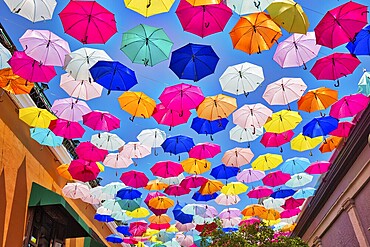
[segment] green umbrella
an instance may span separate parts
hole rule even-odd
[[[168,59],[173,43],[169,38],[162,28],[158,28],[149,26],[147,25],[141,24],[124,33],[122,40],[121,49],[129,58],[133,63],[137,63],[152,66],[156,65],[158,63]]]

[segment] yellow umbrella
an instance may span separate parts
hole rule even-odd
[[[159,230],[147,228],[146,232],[141,236],[145,237],[148,236],[152,236],[154,238],[153,241],[159,241],[154,237],[156,237],[155,234],[159,233]]]
[[[167,230],[166,228],[166,232],[178,232],[178,230],[175,225],[171,225]]]
[[[265,123],[264,128],[265,128],[267,132],[277,133],[281,133],[290,130],[294,129],[302,120],[302,118],[298,112],[294,111],[285,110],[281,110],[281,111],[274,113],[269,121]]]
[[[139,241],[136,245],[135,243],[135,246],[140,247],[147,247],[143,242]]]
[[[221,0],[185,0],[189,3],[194,6],[210,5],[211,4],[220,4]]]
[[[297,33],[306,34],[309,26],[309,22],[307,16],[304,12],[302,8],[299,4],[292,0],[276,0],[270,4],[267,8],[267,10],[271,17],[273,21],[286,30],[291,33]]]
[[[224,185],[223,183],[217,180],[209,180],[204,184],[203,184],[199,190],[199,192],[203,195],[207,195],[212,194],[216,192],[221,190],[221,189]]]
[[[147,183],[147,184],[144,188],[148,190],[162,190],[168,187],[169,185],[165,183],[161,182],[158,180],[152,180]]]
[[[265,213],[267,210],[264,206],[257,204],[251,204],[253,205],[249,205],[243,209],[241,213],[245,216],[259,216],[265,214]]]
[[[211,169],[211,163],[204,159],[201,160],[193,158],[189,158],[181,162],[181,164],[184,170],[185,171],[190,174],[201,174]]]
[[[201,104],[197,107],[197,111],[198,117],[209,120],[211,121],[216,120],[223,118],[227,118],[235,109],[236,111],[237,105],[236,98],[231,97],[223,94],[218,94],[218,95],[206,97]]]
[[[164,224],[168,223],[168,225],[171,221],[171,219],[168,215],[164,214],[160,214],[162,215],[151,215],[148,219],[148,220],[150,223],[159,224]]]
[[[281,220],[280,218],[276,220],[266,220],[264,219],[262,220],[266,225],[271,226],[272,226],[282,221]]]
[[[275,168],[280,165],[283,161],[283,159],[281,155],[275,154],[265,153],[267,154],[261,155],[254,161],[253,161],[251,165],[254,170],[259,170],[264,171],[269,170]]]
[[[127,211],[126,214],[131,217],[134,218],[142,218],[147,217],[150,213],[146,208],[142,207],[141,207],[139,208],[138,208],[130,212],[131,211]]]
[[[69,164],[63,164],[59,166],[58,165],[57,170],[58,174],[64,178],[68,180],[73,180],[72,176],[71,175],[68,170],[69,166]]]
[[[134,92],[126,91],[118,98],[121,108],[133,116],[130,120],[133,121],[135,117],[150,118],[156,106],[156,102],[151,98],[142,92]]]
[[[313,149],[314,148],[320,144],[323,140],[323,137],[321,136],[313,138],[311,138],[307,136],[302,135],[302,133],[299,134],[299,135],[292,139],[290,143],[291,145],[291,149],[294,150],[301,152]],[[310,150],[310,156],[312,156],[312,152]]]
[[[103,164],[99,162],[96,162],[97,165],[100,171],[100,172],[104,172],[105,168]]]
[[[53,120],[57,119],[55,116],[45,109],[41,109],[36,107],[26,107],[28,108],[23,108],[19,109],[19,118],[30,126],[33,127],[48,128],[50,124],[51,120]]]
[[[149,200],[149,206],[154,208],[157,209],[167,209],[173,206],[174,206],[174,201],[169,198],[168,198],[164,196],[159,196],[154,198],[153,198]]]
[[[273,209],[268,209],[262,214],[258,216],[261,218],[267,220],[274,220],[274,221],[278,219],[280,219],[280,214],[277,210]]]
[[[222,193],[228,195],[237,195],[246,192],[248,188],[248,186],[240,182],[232,182],[222,187],[221,192]]]
[[[33,87],[34,87],[34,83],[33,82],[29,82],[25,79],[19,76],[14,74],[11,68],[0,69],[0,87],[4,89],[6,91],[13,94],[29,94]]]
[[[292,223],[294,224],[289,224],[282,227],[281,230],[282,232],[293,231],[296,226],[296,223]]]
[[[127,8],[132,10],[146,17],[166,12],[168,12],[173,4],[175,0],[124,0],[124,2]]]

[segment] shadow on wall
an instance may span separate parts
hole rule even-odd
[[[7,203],[5,194],[6,190],[5,183],[5,173],[3,168],[0,172],[0,198],[1,196],[0,205],[0,245],[3,245],[4,237],[5,215],[6,211],[6,205]]]

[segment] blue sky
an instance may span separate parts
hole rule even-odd
[[[364,56],[359,57],[362,63],[353,74],[340,80],[342,85],[338,88],[333,88],[334,81],[317,81],[309,71],[312,67],[316,59],[307,64],[308,70],[300,68],[283,69],[271,59],[277,46],[275,44],[270,51],[264,51],[260,54],[249,55],[241,51],[234,50],[228,33],[240,17],[234,13],[223,32],[209,36],[203,39],[193,34],[184,32],[175,13],[179,0],[175,2],[169,13],[162,14],[146,18],[124,7],[123,0],[97,0],[100,4],[115,14],[118,31],[105,45],[83,45],[78,41],[64,33],[58,14],[65,7],[69,1],[63,0],[58,2],[52,21],[33,23],[19,16],[12,14],[3,1],[0,1],[0,21],[20,51],[22,49],[18,40],[27,29],[46,29],[50,30],[69,42],[72,51],[85,47],[103,49],[111,56],[113,60],[117,60],[135,71],[139,84],[133,87],[131,91],[143,91],[159,103],[158,97],[165,87],[183,82],[200,86],[205,96],[209,96],[223,93],[237,98],[238,107],[245,104],[262,103],[270,108],[275,112],[288,107],[284,106],[269,106],[265,100],[261,97],[267,85],[283,77],[301,77],[307,85],[309,90],[324,86],[339,90],[339,97],[356,92],[358,82],[364,68],[370,69],[370,59]],[[145,24],[163,28],[174,44],[172,51],[189,43],[195,43],[211,45],[220,59],[214,74],[207,77],[195,83],[191,81],[181,80],[168,68],[169,60],[163,62],[153,67],[148,67],[138,64],[133,64],[120,49],[122,33],[138,25]],[[121,128],[112,132],[118,134],[125,142],[134,141],[141,130],[151,128],[159,128],[163,130],[170,136],[182,134],[192,137],[195,143],[210,142],[209,136],[199,135],[190,128],[192,118],[197,117],[194,109],[189,123],[174,127],[170,132],[167,126],[158,125],[154,119],[144,119],[136,118],[134,122],[129,121],[130,115],[121,109],[117,100],[122,92],[111,92],[109,96],[105,89],[101,98],[91,100],[87,102],[91,109],[108,111],[121,118]],[[265,80],[260,87],[246,98],[244,95],[236,96],[222,92],[218,79],[228,66],[243,62],[249,62],[262,66],[264,70]],[[137,161],[138,167],[131,166],[127,169],[120,169],[117,177],[115,169],[107,168],[105,172],[99,175],[103,178],[102,185],[119,180],[120,173],[133,169],[144,171],[150,179],[154,178],[149,169],[155,163],[162,160],[177,160],[177,156],[171,156],[158,148],[158,156],[151,155]],[[328,10],[346,2],[334,0],[296,0],[302,6],[308,16],[310,23],[309,31],[313,31],[314,27]],[[211,160],[213,167],[221,164],[222,153],[234,147],[247,147],[246,143],[240,144],[229,140],[229,131],[234,125],[230,116],[230,122],[226,130],[214,135],[214,143],[221,144],[222,152]],[[285,144],[283,155],[284,160],[294,157],[306,157],[313,161],[329,159],[330,154],[322,155],[317,147],[313,152],[313,156],[309,157],[309,152],[298,152],[290,150],[289,144]],[[49,84],[50,89],[45,92],[52,104],[55,99],[70,97],[59,87],[60,74],[65,73],[61,68],[57,68],[58,75]],[[251,143],[251,148],[256,157],[267,152],[279,154],[279,148],[271,148],[265,149],[258,139]],[[300,112],[303,120],[294,131],[296,135],[301,132],[304,125],[314,117],[319,117],[319,112],[310,113]],[[242,201],[235,206],[243,209],[246,205],[257,201],[248,198],[245,194],[241,194]],[[318,58],[331,54],[333,50],[322,47]],[[94,132],[86,127],[87,131],[81,141],[88,141]],[[343,45],[334,49],[334,52],[348,52]],[[283,40],[290,36],[287,32],[283,30],[283,36],[279,41]],[[356,0],[357,3],[368,4],[368,0]],[[293,110],[297,109],[297,103],[293,102],[290,106]],[[185,195],[184,200],[190,202],[195,202]],[[182,159],[188,158],[186,154],[181,154]],[[261,181],[250,186],[262,185]],[[251,167],[246,164],[242,169]],[[209,173],[204,174],[209,178]],[[314,181],[311,185],[315,185]]]

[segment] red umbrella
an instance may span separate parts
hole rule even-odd
[[[214,222],[207,224],[197,224],[195,228],[195,229],[201,233],[200,236],[208,235],[208,234],[212,233],[213,230],[217,229],[218,225]]]
[[[107,42],[117,31],[115,18],[113,13],[110,12],[98,3],[94,1],[70,1],[68,4],[59,14],[65,32],[78,40],[84,44],[103,44]]]
[[[159,162],[158,162],[152,167],[149,169],[152,171],[153,175],[158,176],[163,178],[174,177],[178,176],[179,175],[184,171],[182,165],[178,163],[170,161],[161,161]]]
[[[73,178],[80,181],[85,182],[87,182],[96,179],[96,178],[100,171],[98,166],[97,166],[96,162],[87,161],[80,159],[76,159],[78,160],[73,160],[69,166],[68,170],[72,177]]]
[[[358,58],[350,54],[342,53],[335,53],[317,60],[310,72],[314,75],[317,80],[336,80],[342,77],[353,73],[353,72],[358,66],[361,62]],[[337,88],[339,85],[339,79],[335,85]]]
[[[201,186],[205,184],[208,180],[208,179],[200,175],[191,175],[193,176],[188,176],[184,179],[181,181],[180,186],[184,187],[185,188],[196,188]]]
[[[338,125],[337,129],[336,129],[329,133],[329,135],[331,135],[341,137],[348,137],[350,132],[352,128],[355,124],[354,124],[351,122],[340,122]]]
[[[151,229],[160,230],[162,230],[170,228],[171,225],[168,223],[160,224],[152,223],[147,226]]]
[[[305,199],[296,199],[292,197],[291,197],[287,199],[286,198],[285,204],[281,207],[287,210],[288,209],[293,209],[299,207],[304,203]]]
[[[164,192],[165,193],[168,195],[176,196],[180,196],[185,195],[190,193],[190,189],[186,187],[182,187],[181,185],[171,185],[165,189]]]
[[[257,199],[270,196],[273,192],[273,190],[271,188],[263,186],[259,186],[255,188],[254,188],[247,193],[248,197],[251,198],[255,198]]]
[[[119,128],[120,126],[120,119],[113,115],[108,112],[95,111],[91,111],[91,112],[84,115],[83,116],[83,124],[89,127],[94,130],[108,131],[108,132]]]
[[[166,107],[161,103],[162,104],[157,104],[152,116],[159,124],[170,126],[170,131],[172,127],[182,124],[187,123],[187,122],[191,115],[191,112],[188,110],[178,111],[170,109]]]
[[[108,154],[108,151],[106,150],[100,149],[93,144],[89,142],[83,142],[79,144],[75,150],[79,158],[82,159],[89,161],[97,162],[98,161],[103,161]]]
[[[125,172],[121,175],[120,179],[126,186],[130,186],[136,188],[145,187],[149,181],[149,180],[146,175],[142,172],[140,172],[132,170],[132,171]]]
[[[277,186],[284,184],[291,178],[290,174],[286,173],[284,173],[281,171],[277,171],[267,174],[262,180],[265,185],[266,185],[274,187]]]
[[[77,122],[72,122],[67,120],[61,119],[51,120],[49,127],[50,131],[51,129],[55,135],[60,136],[67,139],[82,138],[85,132],[84,128]]]
[[[189,156],[190,158],[203,159],[213,158],[214,157],[221,152],[221,148],[219,145],[212,143],[200,143],[191,148],[189,152]]]
[[[325,15],[315,28],[316,40],[318,44],[326,46],[330,48],[334,48],[342,44],[347,43],[350,41],[353,41],[356,35],[367,23],[367,6],[366,6],[350,1],[333,9],[327,12]]]
[[[146,231],[148,224],[144,221],[139,221],[135,222],[131,222],[129,228],[129,232],[134,236],[142,236],[145,231]]]
[[[292,130],[288,130],[288,131],[280,133],[276,133],[268,132],[264,133],[260,141],[265,147],[280,147],[280,152],[282,152],[282,147],[279,146],[282,146],[284,144],[289,143],[293,136],[294,136],[294,132]]]

